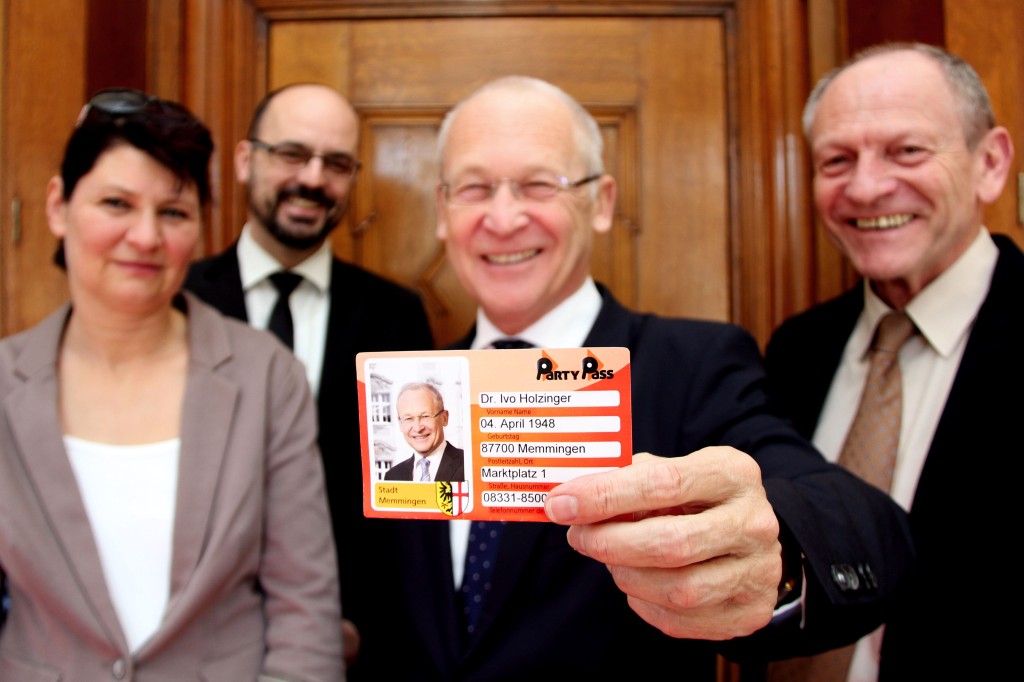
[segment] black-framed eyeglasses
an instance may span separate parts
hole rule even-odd
[[[252,137],[249,141],[254,147],[265,151],[278,163],[294,171],[304,168],[314,158],[319,158],[327,172],[342,177],[353,177],[361,166],[361,162],[344,152],[331,152],[324,154],[318,154],[303,145],[293,143],[271,144]]]
[[[96,110],[113,117],[127,117],[141,112],[152,106],[165,107],[178,106],[137,89],[121,87],[111,87],[96,92],[82,108],[76,121],[76,128],[81,125],[91,111]]]
[[[402,426],[407,427],[412,425],[415,423],[430,421],[436,418],[446,410],[443,409],[433,414],[422,414],[414,416],[410,415],[401,416],[399,420]]]
[[[563,192],[567,192],[599,179],[602,174],[598,173],[573,181],[561,176],[544,176],[523,180],[517,180],[507,177],[491,180],[476,178],[458,181],[454,183],[441,183],[441,188],[447,201],[452,204],[468,206],[480,205],[491,201],[503,183],[508,182],[511,192],[516,199],[540,203],[550,201]]]

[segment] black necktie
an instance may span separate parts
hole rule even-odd
[[[467,634],[471,635],[475,632],[478,620],[483,608],[485,599],[492,586],[491,579],[505,522],[495,521],[474,521],[469,535],[464,573],[460,592],[463,599],[463,610]],[[494,349],[520,349],[535,347],[530,343],[514,337],[495,340],[490,347]]]
[[[289,304],[290,295],[303,279],[301,275],[288,271],[280,271],[270,275],[270,279],[278,292],[278,298],[272,311],[267,329],[275,334],[289,348],[293,348],[293,322]]]
[[[495,349],[518,349],[533,348],[534,345],[526,341],[515,338],[502,338],[492,342],[491,346]]]

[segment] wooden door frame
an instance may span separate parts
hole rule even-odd
[[[152,77],[164,93],[175,94],[207,122],[220,144],[215,152],[214,190],[217,204],[203,246],[204,254],[219,251],[233,240],[244,220],[244,197],[234,181],[231,154],[233,143],[244,134],[250,112],[266,88],[269,27],[272,21],[318,18],[351,19],[382,19],[402,17],[597,16],[707,16],[721,18],[724,27],[728,101],[731,273],[731,320],[750,330],[762,345],[780,320],[814,302],[815,234],[810,205],[807,156],[799,118],[808,87],[806,11],[802,0],[694,0],[615,2],[599,0],[476,2],[469,0],[428,1],[266,0],[150,0]]]

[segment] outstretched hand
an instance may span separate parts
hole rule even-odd
[[[617,586],[626,594],[631,608],[644,620],[672,637],[721,640],[749,634],[769,623],[776,603],[782,568],[778,521],[765,493],[758,464],[747,455],[731,447],[709,447],[683,457],[664,458],[644,453],[635,454],[633,464],[613,471],[580,477],[559,485],[550,492],[544,509],[553,522],[569,526],[568,543],[578,552],[607,565]]]

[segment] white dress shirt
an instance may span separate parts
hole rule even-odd
[[[330,303],[330,282],[332,262],[331,240],[327,240],[315,253],[291,270],[303,276],[303,280],[289,298],[294,330],[294,353],[306,368],[307,377],[314,396],[318,393],[324,355]],[[237,252],[249,324],[256,328],[265,330],[278,296],[277,290],[268,277],[282,269],[281,264],[257,243],[251,234],[251,226],[246,224],[238,241]]]
[[[580,288],[539,320],[518,334],[510,335],[503,332],[492,323],[481,309],[477,309],[476,332],[470,348],[475,349],[488,348],[495,340],[512,336],[532,344],[537,347],[560,348],[570,348],[581,347],[598,317],[602,303],[601,296],[592,278],[588,277]],[[459,589],[461,585],[471,521],[463,520],[451,520],[449,526],[455,588]]]
[[[904,400],[899,442],[891,492],[892,498],[905,509],[910,510],[919,477],[963,354],[973,324],[988,292],[999,251],[985,228],[957,261],[911,300],[905,310],[920,331],[903,346],[899,354]],[[865,306],[848,341],[839,367],[823,406],[813,442],[830,461],[837,461],[844,441],[857,409],[869,367],[868,351],[876,323],[891,310],[865,283]],[[858,641],[847,682],[875,682],[877,678],[883,627]]]

